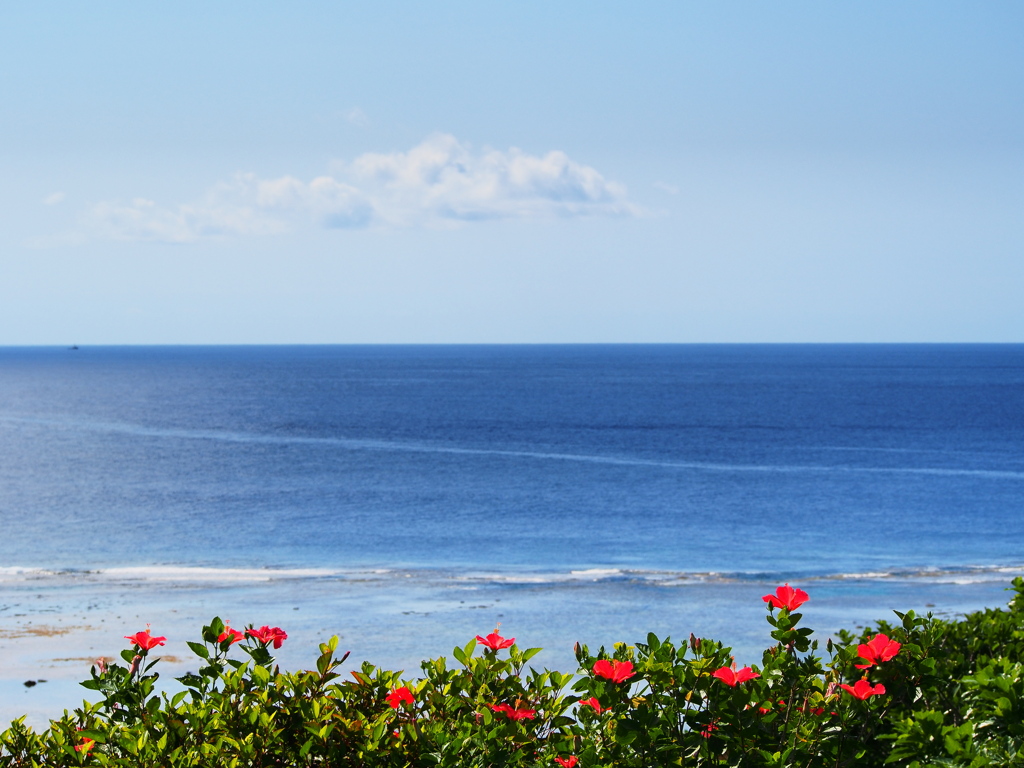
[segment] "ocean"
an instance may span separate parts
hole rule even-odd
[[[279,624],[290,634],[279,658],[290,669],[312,664],[317,643],[335,633],[352,656],[415,673],[419,662],[495,628],[543,651],[536,663],[571,671],[572,644],[643,640],[649,630],[681,640],[691,633],[726,640],[748,664],[769,641],[761,596],[787,581],[812,594],[803,614],[821,636],[908,609],[949,614],[1006,603],[1005,587],[1024,567],[1024,345],[555,345],[547,346],[301,346],[0,348],[0,652],[0,719],[76,705],[87,691],[74,687],[96,655],[114,656],[145,624],[166,637],[166,677],[189,668],[188,641],[213,614],[241,624]]]

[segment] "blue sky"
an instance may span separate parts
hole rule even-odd
[[[188,3],[2,4],[0,19],[0,344],[484,342],[771,342],[1024,341],[1024,6],[1018,2],[702,3],[478,3]]]

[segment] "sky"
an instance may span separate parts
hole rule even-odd
[[[576,2],[222,2],[46,4],[14,1],[0,4],[0,345],[362,343],[1024,342],[1024,5],[1015,0],[985,2]]]

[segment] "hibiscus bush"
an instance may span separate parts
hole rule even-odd
[[[734,660],[731,649],[714,640],[691,636],[680,644],[650,634],[641,642],[591,650],[577,645],[575,673],[533,669],[528,662],[540,649],[523,647],[496,631],[473,638],[446,657],[424,661],[415,679],[367,663],[345,672],[336,637],[321,645],[313,670],[283,673],[272,657],[288,637],[279,627],[231,628],[215,617],[191,646],[198,669],[179,678],[186,689],[172,696],[157,691],[158,661],[151,653],[167,641],[147,629],[128,636],[121,664],[100,664],[83,684],[102,695],[37,732],[18,719],[0,735],[0,766],[560,766],[564,768],[674,766],[1024,766],[1024,579],[1015,580],[1008,610],[984,610],[954,622],[908,612],[858,633],[842,632],[819,648],[800,611],[809,598],[805,591],[785,584],[764,598],[772,642],[759,659]]]

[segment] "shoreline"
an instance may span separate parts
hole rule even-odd
[[[12,719],[28,713],[30,724],[39,728],[66,709],[73,709],[94,693],[79,686],[97,657],[115,658],[128,644],[124,636],[147,628],[168,638],[157,669],[165,686],[198,663],[185,641],[198,640],[202,626],[217,615],[239,627],[267,624],[284,628],[290,637],[276,654],[281,669],[296,670],[313,666],[319,643],[339,634],[339,651],[352,650],[344,675],[365,660],[416,678],[421,660],[451,655],[452,648],[501,624],[503,635],[518,637],[520,647],[543,647],[534,665],[571,673],[577,669],[571,647],[578,640],[595,650],[602,644],[643,641],[649,631],[681,643],[691,632],[732,646],[738,662],[759,664],[761,652],[770,642],[761,595],[775,590],[776,581],[713,582],[671,588],[620,582],[570,583],[556,586],[532,584],[426,585],[393,580],[388,582],[275,582],[176,584],[155,581],[130,584],[59,580],[0,581],[0,721],[5,729]],[[1001,573],[999,580],[959,583],[927,578],[793,581],[809,590],[812,599],[803,608],[805,621],[822,641],[840,628],[854,629],[892,616],[891,610],[927,612],[946,618],[986,607],[1003,608],[1009,598],[1006,589],[1016,573]],[[27,689],[25,680],[47,680]]]

